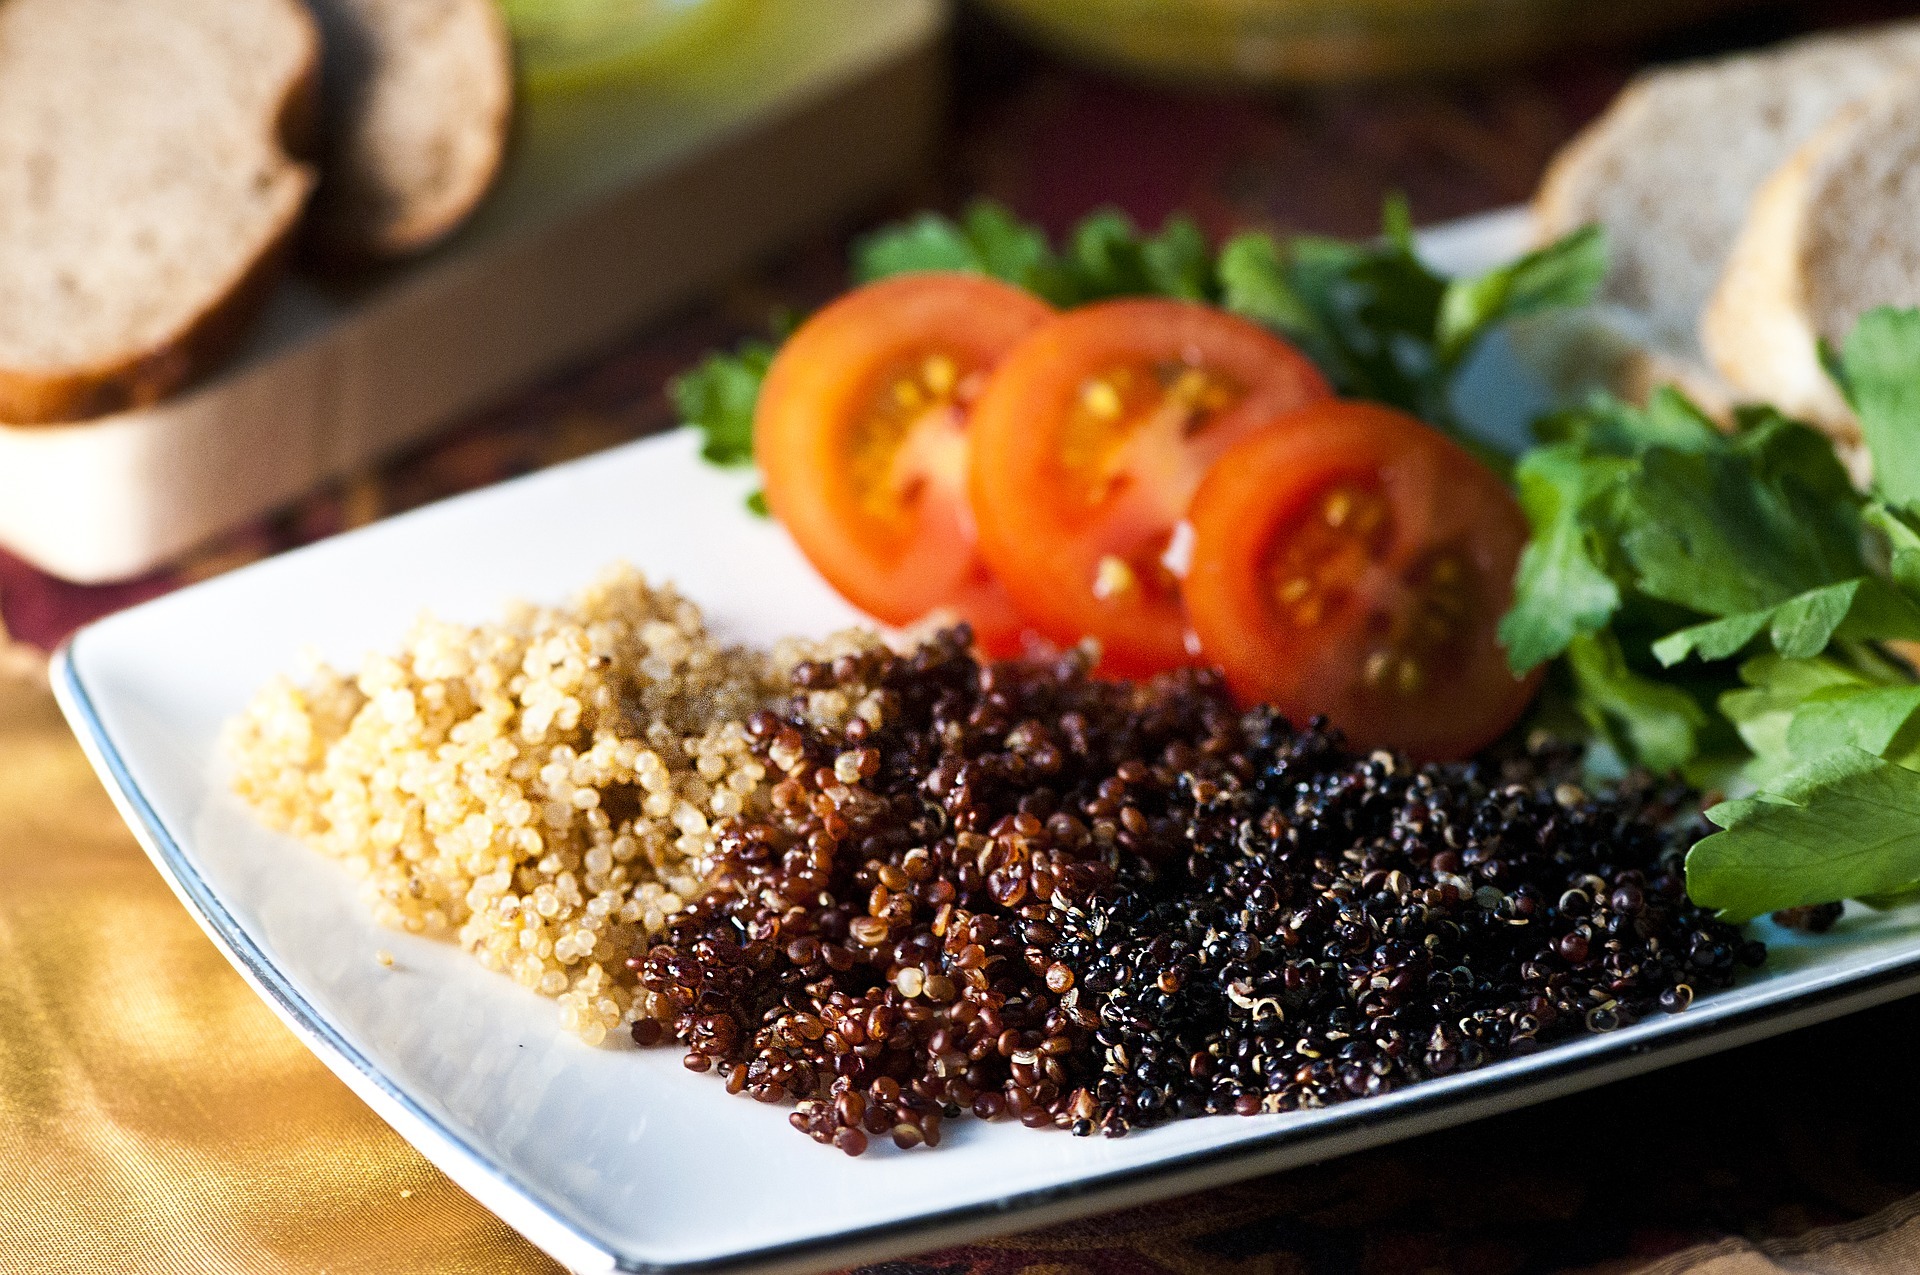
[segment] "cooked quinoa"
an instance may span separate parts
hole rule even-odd
[[[715,855],[715,827],[728,818],[765,814],[770,784],[766,765],[755,757],[742,722],[761,707],[796,694],[794,667],[871,648],[874,635],[852,631],[818,642],[784,641],[769,652],[720,645],[691,601],[623,566],[610,569],[565,608],[514,607],[501,623],[467,626],[422,617],[397,654],[370,656],[353,676],[315,661],[306,675],[272,682],[228,728],[235,788],[271,826],[297,836],[348,865],[378,921],[409,932],[454,937],[486,966],[560,1001],[562,1025],[592,1043],[641,1016],[665,1016],[625,964],[629,955],[701,891]],[[852,687],[801,693],[808,714],[830,729],[859,714],[878,725],[879,699]]]

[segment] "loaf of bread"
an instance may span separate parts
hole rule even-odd
[[[1553,239],[1593,222],[1608,232],[1613,265],[1605,287],[1605,298],[1646,315],[1652,339],[1652,357],[1683,378],[1700,358],[1697,328],[1756,192],[1788,157],[1846,106],[1920,66],[1920,22],[1804,38],[1763,52],[1675,66],[1643,74],[1552,164],[1533,206],[1541,236]]]
[[[1702,323],[1703,344],[1717,371],[1746,398],[1768,401],[1843,438],[1856,432],[1851,413],[1820,362],[1819,342],[1842,343],[1862,313],[1881,305],[1920,306],[1920,76],[1915,71],[1849,107],[1805,144],[1767,181],[1753,202]]]
[[[312,19],[294,0],[6,0],[0,4],[0,421],[29,424],[70,420],[152,403],[190,380],[226,352],[275,280],[315,176],[295,155],[312,141],[320,44]]]

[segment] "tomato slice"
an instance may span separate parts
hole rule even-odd
[[[755,410],[755,447],[768,506],[821,574],[851,602],[883,621],[903,625],[945,607],[973,624],[979,644],[994,654],[1012,654],[1022,626],[1013,607],[978,555],[967,491],[969,408],[1002,356],[1054,314],[1050,307],[1025,291],[974,274],[924,273],[886,279],[855,290],[815,314],[787,339],[768,371]]]
[[[1136,676],[1192,662],[1175,564],[1167,561],[1175,532],[1205,471],[1228,447],[1283,413],[1332,393],[1306,357],[1259,326],[1207,306],[1177,301],[1133,299],[1087,306],[1051,320],[1007,356],[973,409],[972,498],[982,553],[1028,620],[1045,636],[1064,645],[1092,635],[1102,643],[1104,672]]]
[[[1510,672],[1494,631],[1510,604],[1514,571],[1529,528],[1506,484],[1465,450],[1413,417],[1373,403],[1331,402],[1305,408],[1224,454],[1195,497],[1190,516],[1195,539],[1184,597],[1205,655],[1224,667],[1229,684],[1243,701],[1269,701],[1297,722],[1323,712],[1360,747],[1394,747],[1422,759],[1462,758],[1491,742],[1515,722],[1538,687],[1538,675],[1520,680]]]

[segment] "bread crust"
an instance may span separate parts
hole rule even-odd
[[[404,216],[391,220],[359,211],[336,170],[345,166],[340,156],[344,138],[330,137],[335,152],[324,167],[311,221],[310,244],[319,260],[349,267],[410,256],[437,244],[468,218],[494,184],[502,167],[511,130],[514,98],[514,62],[511,35],[503,13],[495,0],[461,0],[469,18],[478,22],[489,47],[491,67],[496,78],[491,98],[479,106],[485,115],[460,121],[463,126],[482,126],[493,142],[481,164],[463,168],[444,199],[409,209]],[[351,21],[340,5],[324,0],[308,0],[337,15],[340,21]]]
[[[1647,77],[1639,74],[1620,90],[1611,103],[1554,155],[1531,202],[1537,247],[1546,245],[1582,227],[1591,219],[1573,212],[1580,202],[1576,192],[1600,150],[1612,140],[1613,133],[1627,115],[1638,109],[1646,91]]]
[[[179,331],[149,346],[94,365],[50,371],[0,367],[0,421],[22,426],[59,425],[153,405],[207,372],[232,351],[284,273],[306,201],[316,181],[313,169],[296,158],[310,147],[319,110],[320,35],[311,16],[297,0],[271,0],[292,16],[304,47],[270,124],[274,140],[301,188],[261,250]]]
[[[152,406],[224,361],[240,341],[286,271],[299,217],[289,217],[273,242],[192,324],[172,339],[141,354],[92,367],[55,374],[21,373],[0,368],[0,418],[12,425],[54,427]]]

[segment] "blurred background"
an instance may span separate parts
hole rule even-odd
[[[665,383],[711,348],[765,330],[770,313],[805,309],[843,285],[846,243],[862,229],[925,207],[950,209],[985,195],[1059,233],[1093,208],[1115,204],[1149,227],[1182,210],[1216,237],[1243,226],[1355,236],[1374,231],[1384,195],[1403,192],[1423,225],[1524,202],[1553,154],[1642,67],[1767,43],[1802,32],[1915,14],[1920,4],[1880,0],[1616,0],[1602,5],[1578,0],[962,0],[936,57],[946,103],[938,138],[908,179],[657,319],[390,458],[196,550],[176,565],[121,584],[86,586],[58,581],[0,550],[0,617],[14,637],[47,648],[84,620],[270,553],[425,502],[671,426]],[[740,91],[734,48],[772,0],[502,0],[515,37],[524,130],[563,129],[579,103],[674,90],[717,97]],[[480,234],[540,179],[516,170],[474,219]],[[598,142],[581,132],[570,160],[591,176]],[[520,161],[537,149],[519,138]]]

